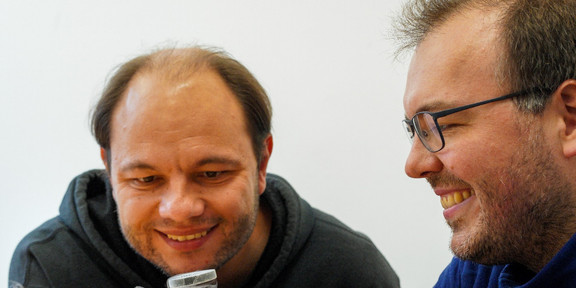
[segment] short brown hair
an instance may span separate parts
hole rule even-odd
[[[402,14],[395,23],[396,39],[400,41],[399,53],[405,50],[414,48],[432,31],[456,13],[472,9],[498,9],[502,12],[498,23],[499,37],[505,50],[496,72],[513,90],[518,91],[537,87],[542,88],[542,93],[535,93],[529,97],[520,97],[516,102],[521,110],[540,114],[544,109],[549,99],[549,94],[543,91],[555,90],[564,80],[576,78],[576,0],[416,0],[410,0],[405,5]]]
[[[91,122],[93,135],[100,146],[110,153],[112,115],[117,104],[122,98],[131,80],[139,73],[150,71],[161,72],[162,77],[189,77],[194,73],[204,68],[211,69],[219,74],[237,98],[243,109],[255,156],[259,161],[265,138],[270,134],[272,111],[269,99],[264,89],[246,67],[222,50],[211,48],[194,46],[192,47],[163,49],[134,58],[118,67],[107,83],[100,98],[93,111]]]

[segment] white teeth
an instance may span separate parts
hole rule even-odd
[[[205,231],[203,232],[190,235],[182,235],[184,236],[166,234],[168,238],[173,240],[180,241],[187,241],[197,239],[202,237],[206,235],[208,231]]]
[[[446,209],[458,204],[471,197],[474,193],[473,191],[465,190],[463,191],[458,191],[441,197],[441,204],[444,209]]]

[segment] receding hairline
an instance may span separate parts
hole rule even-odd
[[[188,48],[170,48],[158,50],[147,55],[147,58],[144,64],[132,77],[135,78],[144,74],[154,74],[162,77],[168,80],[175,81],[184,80],[201,71],[211,70],[215,71],[215,67],[210,63],[211,58],[225,57],[229,56],[224,51],[213,49],[209,49],[201,47],[192,47]]]

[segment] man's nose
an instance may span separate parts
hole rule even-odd
[[[409,177],[416,178],[426,178],[429,174],[439,172],[443,169],[443,164],[437,156],[436,154],[431,152],[427,150],[419,139],[414,139],[411,149],[406,161],[405,166],[405,172]]]
[[[201,216],[204,212],[206,208],[206,202],[199,190],[199,188],[194,186],[183,180],[181,181],[173,181],[168,188],[169,190],[164,192],[162,198],[159,209],[159,213],[162,218],[169,219],[178,222],[186,221],[191,218]]]

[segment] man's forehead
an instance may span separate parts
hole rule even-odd
[[[420,111],[431,111],[449,108],[460,102],[466,103],[467,90],[484,85],[483,83],[494,83],[498,57],[497,33],[493,27],[495,22],[489,22],[486,15],[473,15],[465,14],[456,14],[428,35],[416,48],[410,64],[404,101],[404,106],[408,117]],[[450,97],[459,94],[458,98]]]
[[[219,122],[214,119],[224,119],[228,121],[240,121],[244,123],[241,107],[232,92],[216,72],[208,71],[204,73],[198,73],[181,81],[174,81],[170,79],[166,79],[157,73],[149,73],[138,75],[131,82],[123,98],[113,112],[112,121],[113,130],[125,127],[136,127],[140,129],[150,129],[157,128],[164,132],[167,128],[159,129],[163,127],[168,127],[172,130],[176,129],[183,129],[190,126],[196,126],[197,129],[214,127]]]
[[[192,100],[203,94],[207,94],[208,90],[228,90],[228,87],[219,74],[211,69],[202,69],[187,73],[183,73],[176,77],[170,74],[166,74],[163,70],[147,70],[137,73],[132,79],[127,87],[123,97],[125,101],[134,104],[138,102],[142,102],[159,101],[166,105],[166,101],[176,101],[175,96],[179,94],[182,90],[187,90],[187,96],[178,100]]]

